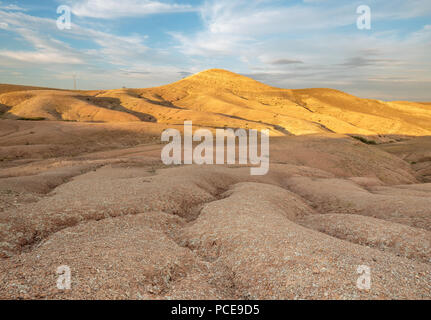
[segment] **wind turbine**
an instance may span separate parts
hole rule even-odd
[[[74,85],[74,89],[76,92],[77,88],[77,85],[76,76],[77,78],[76,74],[73,74]]]

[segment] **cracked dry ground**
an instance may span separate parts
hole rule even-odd
[[[149,145],[121,150],[92,153],[85,156],[28,161],[0,169],[0,298],[7,299],[382,299],[429,299],[431,295],[431,184],[421,183],[410,165],[396,156],[345,137],[292,137],[271,141],[271,167],[268,176],[251,177],[249,167],[189,166],[165,168],[159,164],[160,145]],[[57,290],[57,266],[68,265],[72,272],[72,290]],[[360,291],[356,285],[360,264],[371,267],[371,290]]]

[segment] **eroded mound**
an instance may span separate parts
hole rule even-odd
[[[343,299],[429,299],[431,282],[430,240],[431,190],[427,184],[419,184],[408,163],[375,147],[341,136],[323,137],[310,136],[272,139],[270,172],[265,176],[250,176],[250,168],[238,166],[190,166],[167,168],[160,164],[161,145],[153,144],[58,158],[17,160],[0,169],[0,198],[4,202],[0,211],[0,298],[95,299]],[[57,288],[57,267],[69,266],[72,273],[72,289],[63,291]],[[371,288],[366,290],[357,289],[358,266],[367,266],[371,272]]]

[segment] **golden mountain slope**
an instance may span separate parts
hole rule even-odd
[[[155,122],[166,125],[180,125],[186,120],[192,120],[196,127],[221,128],[225,127],[240,128],[269,129],[273,136],[292,134],[296,135],[326,133],[330,132],[344,134],[372,135],[393,134],[421,136],[431,135],[431,105],[426,103],[398,102],[386,102],[375,100],[362,99],[333,89],[313,89],[293,90],[274,88],[251,79],[225,70],[214,69],[202,72],[172,84],[156,88],[92,91],[28,90],[14,88],[7,90],[0,84],[0,114],[7,118],[44,118],[50,120],[62,120],[92,122],[129,122],[138,121]]]

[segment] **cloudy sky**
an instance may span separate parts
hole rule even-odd
[[[402,100],[431,101],[431,0],[421,0],[206,0],[18,0],[0,2],[0,82],[66,88],[73,88],[73,77],[76,76],[79,89],[104,89],[126,87],[147,87],[165,84],[178,80],[190,74],[211,68],[222,68],[246,75],[271,85],[286,88],[327,87],[339,89],[359,96],[387,100]],[[362,4],[371,8],[371,30],[359,29],[356,22],[361,15],[357,10]],[[60,5],[67,5],[71,11],[71,29],[58,29],[57,21],[64,11],[56,13]]]

